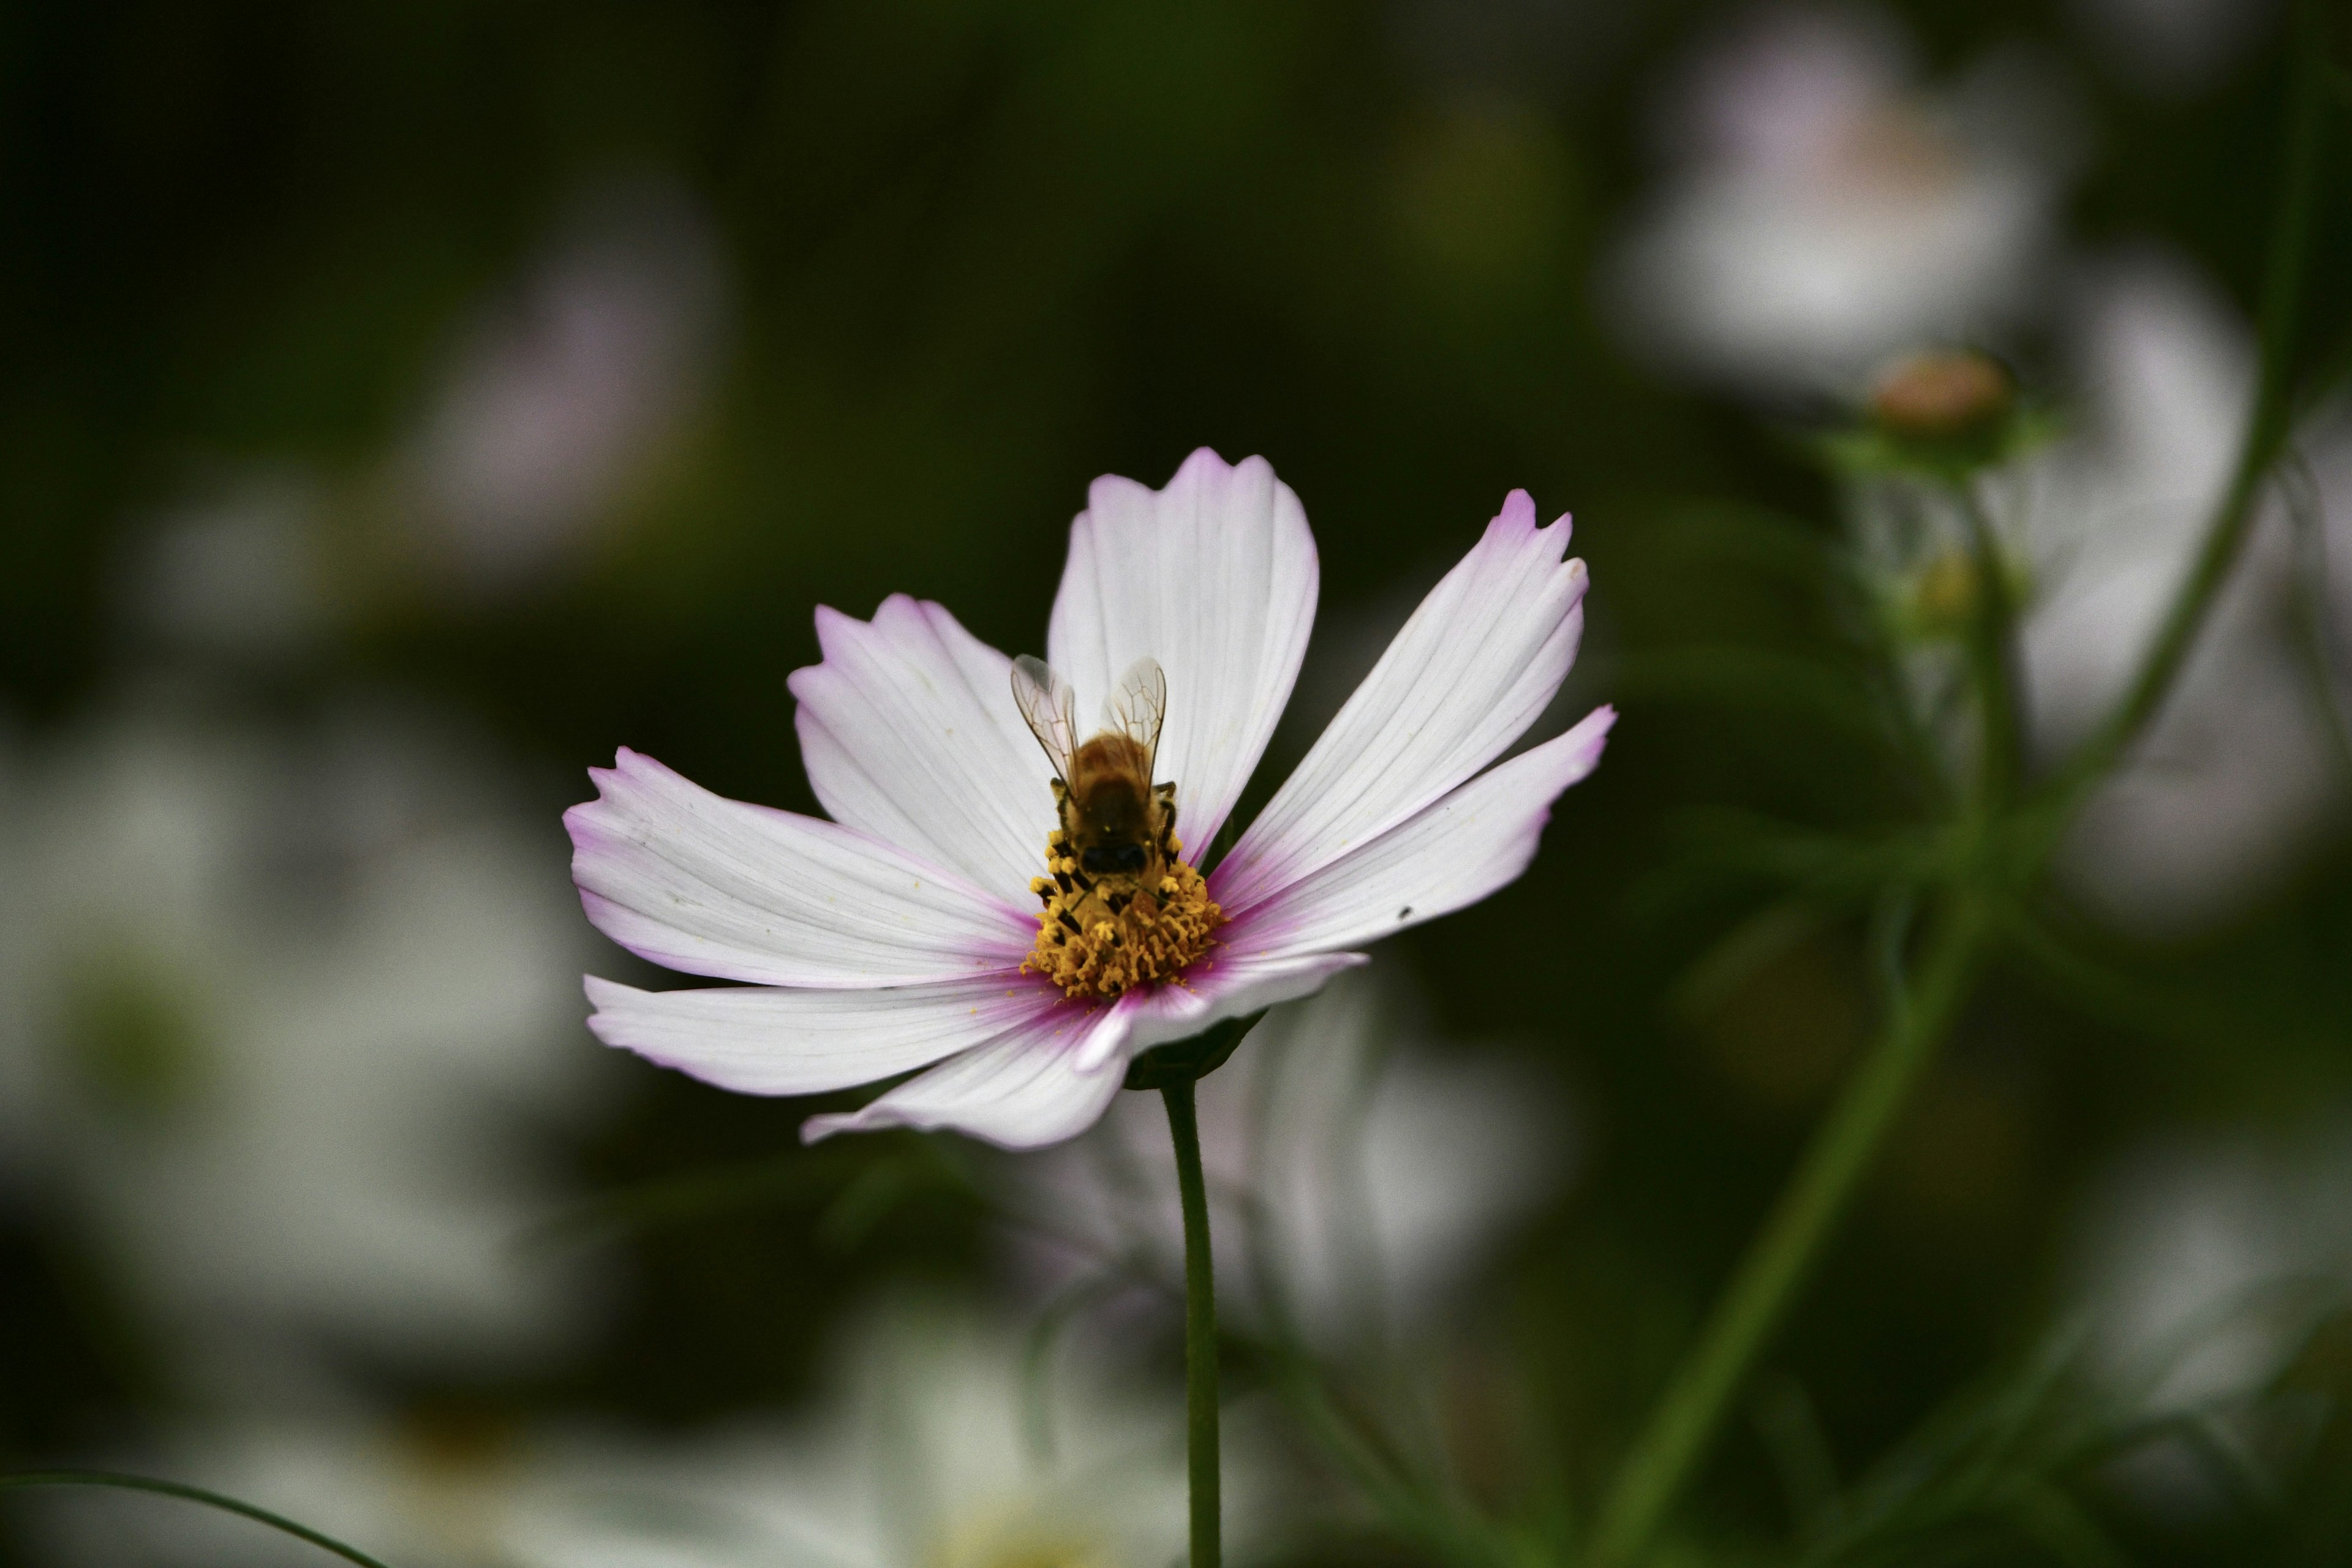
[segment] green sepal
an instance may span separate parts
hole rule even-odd
[[[1847,475],[1905,474],[1948,481],[1960,480],[1981,469],[2000,467],[2058,438],[2068,429],[2065,421],[2052,408],[2027,404],[2014,407],[1994,419],[1946,435],[1906,435],[1869,421],[1800,438],[1826,468]]]
[[[1222,1021],[1198,1036],[1150,1048],[1138,1056],[1128,1067],[1123,1087],[1131,1090],[1150,1090],[1198,1080],[1221,1067],[1265,1015],[1263,1010],[1246,1016]]]

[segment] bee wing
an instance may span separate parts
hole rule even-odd
[[[1075,691],[1064,679],[1043,661],[1024,654],[1013,662],[1011,680],[1013,697],[1022,716],[1044,750],[1057,775],[1066,787],[1076,746]]]
[[[1147,655],[1131,665],[1120,679],[1104,709],[1104,728],[1126,734],[1143,748],[1156,770],[1156,751],[1166,713],[1166,679],[1155,659]]]

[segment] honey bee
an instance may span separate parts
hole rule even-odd
[[[1129,668],[1104,706],[1102,728],[1081,745],[1076,741],[1075,691],[1050,666],[1024,655],[1014,662],[1012,680],[1016,704],[1055,768],[1053,785],[1061,827],[1061,847],[1076,864],[1075,879],[1118,914],[1140,892],[1155,896],[1180,846],[1175,839],[1176,784],[1153,782],[1156,751],[1166,711],[1166,678],[1155,660],[1146,656]]]

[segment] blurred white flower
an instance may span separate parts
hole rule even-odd
[[[1605,283],[1633,346],[1680,372],[1755,394],[1852,392],[1884,358],[1930,341],[1976,339],[1999,332],[2029,310],[2064,176],[2068,137],[2055,96],[2021,60],[1992,60],[1948,91],[1918,89],[1899,29],[1875,13],[1780,7],[1755,12],[1698,60],[1664,110],[1671,163],[1663,187],[1618,252]]]
[[[2075,1290],[2089,1312],[2098,1369],[2154,1412],[2210,1407],[2251,1395],[2281,1371],[2311,1324],[2314,1310],[2352,1293],[2352,1141],[2340,1126],[2290,1144],[2268,1144],[2250,1138],[2172,1141],[2145,1147],[2120,1162],[2093,1192],[2075,1247]]]
[[[506,289],[475,313],[430,380],[418,425],[384,458],[347,483],[284,459],[247,459],[205,476],[138,534],[122,566],[119,611],[133,638],[173,654],[265,660],[305,654],[389,588],[496,595],[522,591],[574,565],[639,495],[710,395],[726,314],[726,291],[716,237],[703,213],[677,188],[642,181],[603,185],[574,207]]]
[[[446,575],[476,590],[509,590],[555,570],[607,519],[706,396],[716,363],[726,298],[717,242],[707,218],[681,190],[639,182],[605,188],[585,200],[518,279],[458,342],[436,382],[421,429],[395,470],[396,511],[415,535],[409,542]]]
[[[293,468],[267,466],[231,476],[157,518],[123,566],[118,587],[123,628],[138,642],[155,644],[175,654],[220,654],[264,660],[306,653],[338,620],[334,568],[321,526],[324,499],[316,478]]]
[[[2186,576],[2227,482],[2250,413],[2255,353],[2250,331],[2183,264],[2146,253],[2109,262],[2085,277],[2076,326],[2084,428],[2029,464],[2002,508],[2017,512],[2039,585],[2022,629],[2030,702],[2040,740],[2051,750],[2076,743],[2120,698]],[[2275,487],[2165,710],[2127,768],[2093,804],[2070,850],[2070,870],[2082,890],[2112,918],[2150,935],[2179,934],[2225,917],[2286,875],[2318,827],[2344,803],[2347,784],[2332,751],[2325,705],[2336,700],[2315,668],[2295,618],[2297,539]],[[2307,428],[2300,443],[2325,543],[2334,582],[2307,585],[2342,624],[2352,599],[2352,435],[2337,418]]]
[[[1162,1568],[1181,1559],[1187,1534],[1180,1401],[1139,1397],[1069,1355],[1030,1374],[1020,1332],[962,1314],[892,1310],[875,1317],[847,1354],[845,1385],[808,1420],[760,1419],[677,1438],[610,1429],[457,1434],[352,1418],[194,1429],[155,1462],[174,1474],[271,1508],[407,1568]],[[138,1500],[84,1497],[50,1504],[43,1517],[52,1539],[95,1561],[136,1552],[160,1565],[310,1563],[311,1550],[241,1523]],[[1235,1519],[1248,1529],[1245,1477]]]
[[[1316,997],[1276,1008],[1197,1093],[1204,1168],[1210,1190],[1221,1309],[1267,1328],[1286,1324],[1323,1349],[1337,1350],[1425,1324],[1517,1223],[1543,1205],[1572,1172],[1574,1138],[1559,1098],[1506,1060],[1438,1050],[1418,1029],[1401,982],[1363,970],[1341,977]],[[1089,1136],[1017,1168],[1021,1205],[1051,1226],[1055,1237],[1024,1239],[1024,1249],[1050,1289],[1075,1284],[1102,1260],[1141,1250],[1171,1279],[1181,1269],[1181,1234],[1172,1152],[1160,1095],[1125,1093]]]
[[[0,946],[0,1180],[82,1225],[199,1387],[254,1391],[305,1378],[328,1348],[361,1348],[415,1363],[519,1365],[554,1347],[583,1306],[577,1281],[526,1268],[512,1244],[556,1194],[532,1137],[551,1135],[600,1079],[598,1055],[580,1049],[572,994],[583,953],[559,843],[516,824],[466,750],[403,718],[355,711],[298,739],[254,728],[183,695],[97,720],[19,758],[5,810],[7,909]]]
[[[2242,59],[2282,8],[2273,0],[2074,0],[2071,9],[2102,60],[2131,84],[2146,91],[2165,96],[2189,95],[2215,85]]]

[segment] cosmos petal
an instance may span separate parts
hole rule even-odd
[[[1315,993],[1337,973],[1370,962],[1364,953],[1326,952],[1300,956],[1259,956],[1236,945],[1206,965],[1194,965],[1181,984],[1164,984],[1123,999],[1119,1007],[1132,1016],[1129,1031],[1117,1044],[1125,1047],[1125,1059],[1152,1047],[1190,1038],[1223,1020],[1244,1016]],[[1082,1071],[1108,1064],[1108,1055],[1094,1041],[1078,1064]]]
[[[958,1131],[1008,1149],[1030,1149],[1066,1140],[1094,1124],[1123,1085],[1123,1071],[1082,1071],[1077,1058],[1100,1045],[1102,1056],[1116,1056],[1129,1020],[1123,1008],[1066,1003],[1037,1015],[988,1045],[968,1051],[894,1089],[857,1111],[814,1116],[803,1124],[803,1140],[812,1142],[837,1132],[897,1126]]]
[[[996,1040],[1057,1009],[1062,999],[1051,987],[1015,972],[971,980],[874,990],[739,987],[648,992],[590,976],[584,984],[595,1012],[588,1026],[600,1040],[727,1089],[748,1094],[791,1095],[829,1091],[888,1077]]]
[[[1167,707],[1155,773],[1179,784],[1178,829],[1188,859],[1197,864],[1236,803],[1290,695],[1311,630],[1319,584],[1318,560],[1302,506],[1262,458],[1230,466],[1203,447],[1190,457],[1163,490],[1109,475],[1091,486],[1088,510],[1076,519],[1049,631],[1049,662],[1076,688],[1084,730],[1123,671],[1142,657],[1155,658],[1166,674]]]
[[[688,973],[774,985],[875,986],[950,979],[1019,966],[1034,935],[1034,920],[908,853],[833,822],[729,800],[704,790],[653,759],[623,748],[613,768],[591,770],[599,799],[572,808],[564,817],[574,845],[572,873],[591,921],[615,942],[652,962]]]
[[[1272,958],[1357,946],[1478,901],[1517,878],[1532,859],[1556,796],[1593,771],[1616,714],[1603,706],[1566,732],[1466,783],[1398,826],[1274,894],[1254,908],[1235,912],[1229,941]]]
[[[1298,881],[1416,814],[1477,773],[1515,741],[1550,702],[1572,663],[1581,630],[1586,570],[1581,560],[1561,561],[1570,532],[1567,518],[1540,528],[1528,494],[1515,489],[1476,545],[1428,595],[1333,721],[1219,868],[1215,896],[1230,909],[1249,907]]]
[[[893,595],[869,623],[822,607],[815,617],[824,661],[793,672],[788,685],[799,703],[796,723],[806,769],[818,799],[834,820],[956,873],[975,887],[1017,906],[1029,902],[1028,882],[1041,871],[1045,840],[1055,825],[1050,767],[1012,701],[1011,660],[973,637],[940,605]]]

